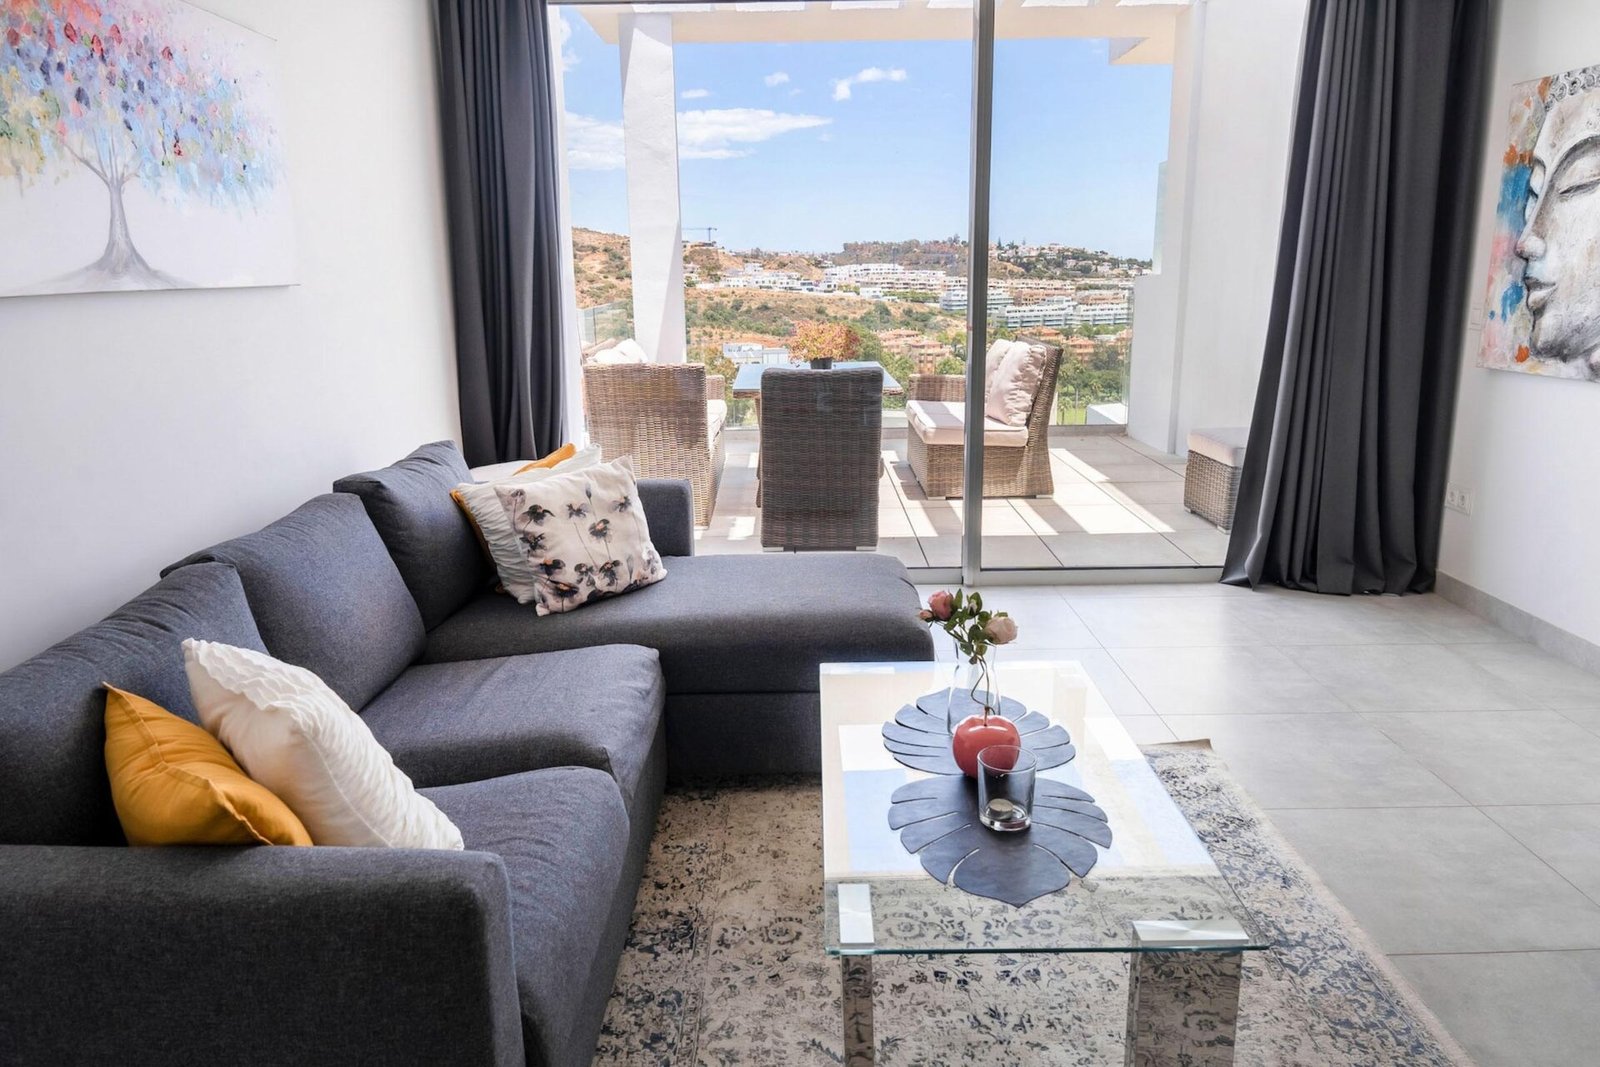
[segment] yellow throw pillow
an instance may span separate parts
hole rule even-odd
[[[573,457],[577,451],[576,445],[570,442],[565,444],[555,451],[518,469],[515,474],[523,474],[536,469],[549,469]]]
[[[175,715],[145,699],[107,685],[105,718],[106,732],[105,754],[114,805],[128,842],[133,845],[236,845],[255,844],[312,845],[311,837],[299,818],[276,795],[247,776],[218,740],[201,727]]]

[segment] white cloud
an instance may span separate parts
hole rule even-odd
[[[710,90],[702,88],[692,88],[682,91],[680,94],[681,98],[687,100],[694,100],[708,98],[711,94]]]
[[[766,75],[763,79],[764,84],[768,87],[775,87],[786,84],[790,81],[790,77],[786,72],[778,71]]]
[[[833,98],[836,102],[851,99],[853,86],[879,82],[905,82],[908,78],[907,72],[900,68],[890,68],[868,67],[852,75],[833,81]]]
[[[679,151],[681,159],[714,159],[733,158],[750,154],[748,149],[741,146],[760,143],[789,132],[828,125],[832,120],[821,116],[797,113],[783,113],[765,109],[732,108],[724,109],[683,111],[678,115]]]
[[[822,116],[746,108],[685,110],[678,114],[679,155],[681,159],[729,159],[751,155],[750,147],[786,133],[829,125],[832,120]],[[617,170],[626,166],[622,124],[568,112],[565,116],[564,130],[569,166],[574,170]]]
[[[574,50],[569,47],[572,34],[572,27],[563,14],[557,10],[554,21],[556,28],[560,68],[563,74],[579,64],[579,59]]]
[[[622,127],[620,122],[609,122],[567,111],[564,120],[564,131],[569,167],[574,170],[621,170],[625,165]]]

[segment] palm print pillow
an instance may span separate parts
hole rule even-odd
[[[493,487],[515,534],[522,558],[515,567],[498,567],[504,589],[522,604],[533,603],[540,616],[569,611],[596,599],[620,594],[660,581],[667,573],[650,537],[644,512],[638,501],[631,459],[625,458],[533,482],[500,484]]]

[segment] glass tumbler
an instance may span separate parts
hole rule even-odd
[[[985,748],[978,753],[978,801],[980,822],[991,830],[1006,832],[1025,830],[1030,826],[1037,766],[1037,758],[1019,746],[1000,745]]]

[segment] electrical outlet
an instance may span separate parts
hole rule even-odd
[[[1452,483],[1447,486],[1445,501],[1446,508],[1469,516],[1473,513],[1474,491],[1469,487]]]

